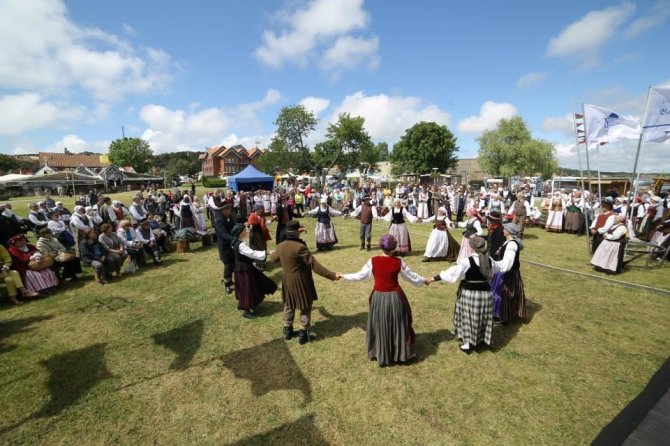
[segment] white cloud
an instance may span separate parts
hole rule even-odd
[[[64,148],[67,148],[69,152],[78,153],[86,151],[101,153],[106,153],[110,145],[111,141],[105,140],[89,142],[74,134],[69,134],[45,148],[44,151],[57,152],[62,152]]]
[[[517,81],[517,87],[524,87],[538,82],[546,78],[546,73],[540,72],[531,72],[520,77]]]
[[[32,130],[52,126],[61,125],[72,121],[81,116],[83,110],[78,107],[70,107],[45,100],[39,94],[33,93],[19,93],[21,94],[8,95],[0,97],[0,135],[17,135]]]
[[[336,122],[339,113],[347,112],[354,116],[361,116],[365,118],[365,128],[374,140],[397,140],[410,127],[420,121],[433,121],[443,125],[449,125],[451,117],[449,113],[441,110],[438,106],[431,104],[425,104],[421,98],[410,96],[389,96],[382,94],[367,97],[364,92],[360,91],[346,97],[333,113],[329,122]]]
[[[641,33],[663,24],[670,16],[670,3],[666,1],[658,1],[648,15],[638,18],[630,24],[624,32],[624,37],[631,38],[636,36]]]
[[[139,34],[137,30],[133,27],[127,23],[123,23],[122,26],[123,32],[127,35],[131,37],[135,37]]]
[[[631,3],[624,3],[618,6],[612,6],[601,10],[591,11],[578,20],[565,27],[558,35],[550,40],[546,54],[546,57],[574,58],[580,61],[582,68],[588,68],[598,64],[600,51],[616,34],[621,26],[635,12],[635,5]]]
[[[307,110],[312,112],[317,118],[321,112],[328,108],[330,104],[330,100],[329,99],[310,96],[300,100],[299,104],[304,106]]]
[[[140,118],[147,126],[141,137],[150,144],[155,153],[159,153],[189,149],[194,150],[201,150],[205,147],[233,142],[235,144],[245,142],[245,146],[250,143],[258,141],[264,144],[268,141],[268,137],[258,136],[250,136],[238,137],[234,132],[245,131],[257,128],[259,124],[258,113],[266,107],[279,101],[281,97],[279,92],[271,89],[267,91],[265,95],[261,100],[239,105],[235,107],[224,108],[212,107],[200,110],[197,104],[191,104],[188,110],[170,109],[161,105],[151,104],[144,106],[140,111]]]
[[[573,116],[570,112],[562,117],[551,117],[545,118],[540,128],[545,132],[561,132],[567,136],[574,135],[574,121]]]
[[[8,0],[3,3],[3,10],[0,16],[0,78],[0,88],[15,90],[31,90],[43,93],[62,93],[63,89],[81,88],[98,100],[115,101],[128,94],[142,93],[163,87],[170,81],[172,64],[170,56],[165,52],[151,48],[138,50],[116,36],[98,29],[79,26],[69,18],[67,9],[61,0]]]
[[[495,128],[498,123],[501,119],[508,119],[517,115],[517,108],[508,102],[498,103],[490,101],[486,101],[480,108],[480,114],[477,116],[471,116],[458,122],[458,130],[465,133],[478,133]]]
[[[263,32],[261,45],[253,52],[258,61],[272,68],[280,68],[285,64],[290,62],[304,67],[313,59],[320,60],[323,68],[327,70],[340,69],[354,69],[362,65],[374,69],[379,63],[378,50],[379,38],[375,36],[370,37],[354,36],[352,32],[366,30],[370,20],[369,15],[363,8],[363,0],[309,0],[302,9],[284,10],[279,15],[280,31],[267,30]]]

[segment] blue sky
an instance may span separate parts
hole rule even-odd
[[[0,0],[0,133],[1,153],[32,153],[42,150],[105,151],[110,141],[120,136],[123,124],[127,135],[146,138],[156,153],[235,143],[266,146],[274,131],[273,121],[281,106],[302,103],[322,120],[310,143],[318,142],[337,114],[344,111],[366,117],[366,127],[374,140],[394,144],[409,126],[424,119],[447,125],[458,138],[461,157],[474,157],[478,151],[477,137],[501,118],[519,115],[526,120],[534,136],[552,141],[563,167],[578,166],[569,114],[580,109],[583,102],[610,108],[621,114],[643,115],[647,86],[670,84],[669,31],[670,1],[606,2],[395,1],[367,0],[126,1]],[[627,140],[602,147],[600,157],[602,169],[632,169],[636,141]],[[670,144],[646,144],[642,170],[670,171]]]

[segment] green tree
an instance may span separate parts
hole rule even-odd
[[[4,154],[0,154],[0,174],[4,173],[8,173],[15,169],[22,169],[28,172],[34,170],[37,164],[17,159],[9,155]]]
[[[169,171],[177,172],[178,175],[185,175],[194,176],[201,171],[201,162],[199,158],[200,153],[193,151],[180,151],[178,152],[170,152],[157,155],[152,159],[152,165],[159,168],[164,171]]]
[[[444,171],[451,167],[455,166],[457,159],[455,154],[459,149],[456,143],[456,138],[447,127],[433,122],[420,122],[405,131],[399,142],[395,144],[391,155],[392,169],[393,174],[412,173],[419,174],[430,173],[433,168]]]
[[[361,154],[372,155],[374,146],[369,135],[365,130],[364,125],[365,121],[363,117],[351,117],[349,113],[341,113],[338,117],[338,121],[328,126],[326,137],[326,141],[315,146],[315,165],[324,172],[326,172],[337,164],[343,167],[349,167],[359,165]]]
[[[148,143],[140,138],[119,138],[110,144],[108,156],[110,161],[114,164],[120,166],[132,166],[138,172],[146,172],[152,160],[153,153]]]
[[[261,156],[256,163],[256,167],[265,173],[273,175],[278,172],[284,172],[301,173],[305,170],[310,170],[310,166],[304,163],[302,152],[290,151],[284,140],[276,138],[271,141],[268,147],[268,151]]]
[[[545,178],[550,177],[558,167],[553,146],[548,142],[541,140],[533,139],[525,123],[521,117],[515,117],[508,119],[501,119],[495,129],[486,131],[477,139],[479,143],[479,164],[486,171],[494,175],[508,178],[517,175],[524,176],[539,173]]]
[[[385,142],[380,142],[375,145],[375,150],[377,151],[378,157],[378,161],[381,162],[389,161],[390,157],[388,146],[389,145]]]
[[[274,123],[277,127],[276,135],[272,140],[282,144],[281,148],[289,152],[299,153],[301,156],[301,163],[307,165],[310,170],[316,170],[311,158],[309,147],[306,143],[307,138],[313,132],[318,121],[314,114],[301,105],[281,107],[276,120]]]

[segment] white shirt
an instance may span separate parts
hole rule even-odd
[[[403,207],[402,210],[402,214],[404,218],[408,220],[412,223],[416,223],[418,221],[417,217],[415,217],[411,214],[409,213],[405,207]],[[390,212],[385,215],[382,219],[384,221],[390,222],[392,219],[392,214],[394,210],[398,212],[398,208],[390,207]]]
[[[372,261],[370,258],[363,266],[361,270],[355,273],[345,274],[341,277],[346,281],[360,281],[372,277]],[[404,260],[401,259],[401,267],[400,274],[405,280],[418,287],[425,284],[423,277],[411,270]]]
[[[470,263],[470,258],[474,259],[475,264],[479,266],[479,257],[476,253],[470,256],[460,260],[457,264],[439,273],[440,279],[445,282],[454,283],[463,279],[464,279],[466,273],[471,266]],[[495,261],[492,261],[491,271],[494,274],[501,271]]]
[[[355,217],[359,215],[362,210],[363,205],[359,205],[350,215],[351,217]],[[371,206],[373,219],[374,218],[378,218],[378,216],[377,211],[375,206]]]
[[[267,256],[265,251],[258,251],[251,249],[243,240],[239,246],[239,252],[246,257],[255,260],[261,261],[265,261]]]

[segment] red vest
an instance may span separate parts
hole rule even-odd
[[[594,228],[595,230],[602,228],[605,224],[608,217],[612,215],[612,211],[608,211],[603,213],[602,213],[597,216],[596,221]]]
[[[400,289],[398,278],[402,265],[401,259],[395,257],[379,256],[372,257],[372,271],[374,279],[374,290],[384,292],[394,291]]]

